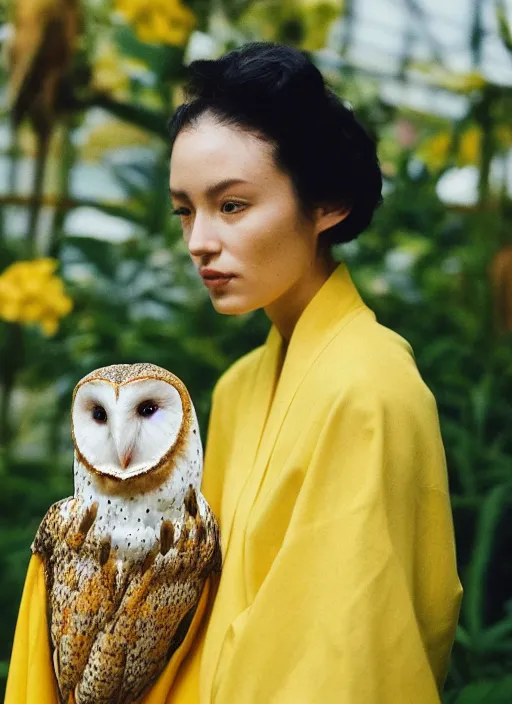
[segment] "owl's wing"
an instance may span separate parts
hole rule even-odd
[[[44,559],[50,558],[54,552],[55,547],[59,540],[63,539],[70,524],[69,514],[75,501],[74,497],[68,497],[53,504],[48,510],[41,522],[37,530],[31,546],[32,553],[37,553]]]

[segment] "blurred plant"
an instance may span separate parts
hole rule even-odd
[[[505,246],[497,253],[492,262],[491,267],[491,276],[495,301],[496,325],[502,331],[507,331],[512,332],[512,243]]]
[[[79,0],[19,0],[15,3],[14,18],[14,36],[10,52],[10,77],[9,90],[13,119],[17,126],[25,117],[29,119],[36,132],[42,135],[49,133],[63,105],[64,84],[69,75],[77,45],[81,22]]]
[[[38,138],[38,144],[32,203],[27,238],[27,256],[34,256],[37,225],[43,189],[43,180],[51,133],[59,116],[69,103],[72,92],[70,86],[71,72],[82,23],[79,0],[18,0],[14,7],[14,36],[10,52],[10,76],[9,89],[12,120],[16,129],[25,118],[29,120]]]
[[[111,41],[102,39],[98,44],[92,70],[92,74],[90,87],[93,91],[106,93],[122,97],[126,97],[129,92],[130,86],[130,77],[128,72],[127,61],[119,51],[115,44]]]
[[[265,2],[253,3],[240,18],[239,23],[240,28],[253,36],[269,41],[280,41],[290,44],[307,51],[314,51],[322,49],[326,46],[327,37],[332,24],[342,15],[345,4],[344,0],[277,0],[273,2]]]
[[[417,154],[431,169],[438,171],[447,167],[452,163],[459,167],[470,165],[478,165],[480,158],[482,146],[482,130],[475,124],[471,124],[464,130],[455,130],[448,128],[426,139],[418,149]]]
[[[135,28],[137,36],[141,41],[156,44],[160,43],[181,46],[186,44],[197,23],[196,15],[179,0],[116,0],[116,8]]]
[[[83,144],[80,147],[79,153],[82,159],[87,162],[100,162],[102,158],[106,156],[107,152],[112,152],[118,149],[128,147],[144,147],[151,146],[156,147],[156,139],[147,131],[138,126],[122,120],[112,119],[99,124],[88,132]]]
[[[419,72],[428,83],[435,85],[455,93],[469,94],[474,91],[478,91],[484,88],[487,82],[481,72],[476,70],[464,73],[459,73],[451,71],[441,65],[425,62],[411,62],[411,70]]]
[[[58,321],[72,310],[73,304],[71,298],[64,293],[64,286],[62,280],[54,274],[59,262],[48,257],[31,261],[17,261],[10,265],[0,276],[0,318],[8,322],[39,323],[44,334],[48,336],[54,335],[58,328]]]
[[[496,14],[500,36],[506,48],[512,53],[512,31],[507,16],[506,6],[504,0],[495,0],[495,4]]]

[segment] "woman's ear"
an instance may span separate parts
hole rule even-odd
[[[351,211],[351,206],[323,206],[315,209],[316,236],[320,235],[324,231],[343,221],[348,216]]]

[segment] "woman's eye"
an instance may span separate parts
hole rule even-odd
[[[245,207],[245,204],[232,201],[228,201],[222,204],[221,209],[224,214],[233,214],[238,212]],[[181,207],[171,210],[172,214],[184,217],[190,216],[190,212],[187,208]]]
[[[244,204],[231,201],[228,201],[223,204],[222,209],[226,206],[233,206],[243,208]],[[231,214],[236,212],[240,212],[237,210],[232,210],[232,209],[228,211],[224,210],[222,211],[226,213],[227,214]]]

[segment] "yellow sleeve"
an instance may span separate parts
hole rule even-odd
[[[7,682],[5,704],[57,704],[58,698],[51,660],[46,612],[46,592],[43,563],[38,555],[32,555],[27,572],[19,610]]]
[[[219,381],[212,392],[211,407],[208,424],[206,447],[205,451],[201,491],[217,519],[219,518],[222,496],[223,478],[223,470],[225,466],[229,449],[226,434],[226,410],[222,402],[223,398],[221,391],[223,384]]]
[[[282,547],[252,603],[228,629],[213,686],[214,704],[306,703],[313,704],[438,704],[445,679],[463,592],[457,573],[453,526],[445,461],[434,398],[422,383],[413,391],[386,383],[379,390],[368,384],[359,384],[334,405],[326,422],[320,421],[319,438],[309,462]]]

